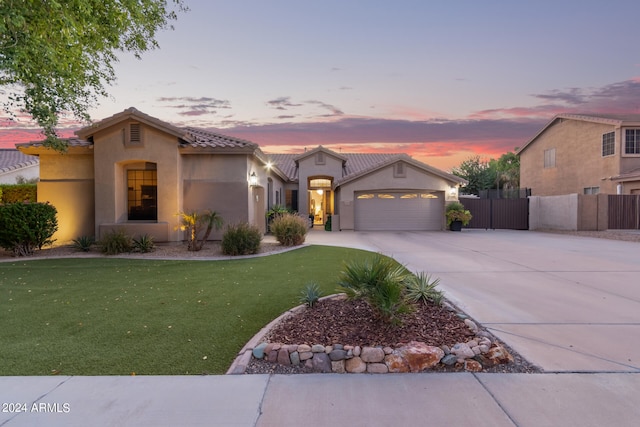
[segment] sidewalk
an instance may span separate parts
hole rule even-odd
[[[332,426],[408,426],[423,425],[446,426],[637,426],[640,415],[640,297],[638,243],[538,233],[483,231],[455,233],[367,233],[311,231],[307,243],[353,247],[391,255],[413,271],[427,271],[441,277],[445,295],[531,362],[549,372],[542,374],[345,374],[97,377],[0,377],[0,426]]]
[[[0,426],[83,426],[265,426],[415,426],[419,425],[492,427],[509,426],[533,427],[580,426],[636,426],[640,417],[638,398],[640,374],[457,374],[338,374],[210,376],[134,377],[0,377]],[[16,413],[15,403],[26,406],[26,412]]]

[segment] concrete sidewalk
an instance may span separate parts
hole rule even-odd
[[[135,377],[0,377],[0,426],[96,426],[311,426],[413,426],[417,425],[497,427],[504,426],[538,427],[549,426],[636,426],[640,417],[638,398],[640,374],[483,374],[457,373],[453,374],[389,374],[385,375],[341,374],[207,376]]]
[[[414,271],[425,271],[440,277],[446,296],[530,361],[543,368],[547,374],[359,374],[107,377],[0,377],[0,426],[314,426],[463,425],[486,426],[637,426],[640,415],[640,293],[638,243],[529,232],[465,230],[461,233],[396,233],[310,232],[308,243],[353,247],[391,255]]]

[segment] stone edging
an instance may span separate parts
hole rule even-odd
[[[471,319],[465,318],[464,322],[476,336],[465,343],[457,343],[452,347],[445,346],[439,347],[429,346],[424,343],[415,341],[395,347],[365,347],[336,344],[331,346],[315,345],[288,345],[265,342],[264,338],[272,328],[282,320],[305,309],[306,305],[300,305],[286,312],[271,322],[255,335],[242,349],[226,374],[244,374],[248,365],[253,357],[284,365],[302,365],[316,372],[353,373],[377,373],[418,372],[432,368],[441,363],[446,366],[457,365],[468,371],[475,372],[482,371],[483,365],[475,359],[481,358],[484,363],[491,366],[499,364],[513,362],[513,358],[504,347],[494,341],[492,335],[485,331],[481,331]],[[333,298],[338,295],[332,295],[320,299]]]

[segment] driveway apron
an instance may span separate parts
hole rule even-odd
[[[640,247],[638,243],[594,238],[524,231],[500,230],[464,230],[460,232],[347,232],[333,233],[311,232],[308,243],[341,245],[365,249],[391,256],[414,272],[424,271],[441,278],[441,287],[447,298],[531,362],[548,372],[640,372],[640,298]]]

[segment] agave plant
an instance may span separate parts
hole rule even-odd
[[[317,283],[308,283],[305,287],[301,292],[300,302],[306,304],[309,308],[313,308],[321,296],[321,292],[319,287]]]
[[[413,302],[432,302],[437,305],[441,305],[444,297],[443,292],[435,288],[439,285],[440,278],[434,278],[429,274],[422,272],[420,272],[414,276],[410,276],[406,282],[406,294],[408,299]]]

